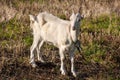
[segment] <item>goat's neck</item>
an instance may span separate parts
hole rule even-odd
[[[76,42],[77,40],[77,31],[76,30],[72,30],[71,26],[70,28],[70,36],[72,40],[72,42]]]

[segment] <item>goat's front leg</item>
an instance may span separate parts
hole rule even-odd
[[[76,77],[77,76],[75,71],[74,64],[74,47],[71,51],[70,49],[70,54],[71,66],[71,71],[74,77]]]
[[[42,40],[39,45],[40,46],[36,48],[37,52],[38,60],[44,63],[46,61],[44,61],[40,52],[40,50],[44,42],[43,40]]]
[[[59,53],[61,61],[61,65],[60,70],[61,70],[61,74],[64,75],[66,74],[66,71],[64,67],[64,58],[65,60],[64,51],[66,49],[60,48],[59,51]]]

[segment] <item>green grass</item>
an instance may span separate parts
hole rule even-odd
[[[81,26],[82,34],[87,38],[88,38],[85,43],[82,44],[84,54],[89,57],[93,56],[95,61],[99,62],[99,58],[97,61],[97,57],[98,59],[99,57],[105,55],[103,54],[107,54],[104,52],[107,52],[106,48],[103,48],[104,45],[102,44],[104,41],[105,35],[110,35],[112,36],[116,35],[116,36],[120,35],[120,28],[119,24],[120,18],[118,17],[112,16],[111,21],[110,18],[108,15],[103,15],[97,18],[92,19],[90,18],[83,19],[81,23],[82,23]],[[2,40],[1,42],[1,46],[7,44],[5,43],[9,44],[9,41],[13,41],[20,40],[20,42],[24,44],[25,46],[30,47],[30,46],[32,43],[32,38],[31,31],[29,27],[30,26],[23,25],[25,24],[21,22],[14,18],[7,22],[2,22],[0,25],[3,27],[0,27],[0,39]],[[61,15],[60,17],[64,19],[65,19],[65,15]],[[83,42],[85,41],[80,41]],[[109,32],[109,34],[107,33]],[[109,31],[110,30],[110,33]],[[102,34],[104,35],[101,35]]]
[[[120,34],[120,24],[119,26],[120,22],[120,17],[116,17],[115,15],[109,16],[111,15],[102,15],[96,18],[91,18],[85,19],[82,21],[81,28],[82,34],[85,39],[82,38],[83,45],[82,43],[83,51],[83,55],[84,53],[87,58],[88,56],[88,60],[94,60],[96,62],[103,62],[105,59],[105,57],[108,52],[108,51],[112,51],[114,54],[115,50],[114,51],[113,46],[115,49],[115,45],[117,45],[117,42],[116,44],[115,40],[116,38],[120,38],[119,36]],[[114,41],[112,42],[111,43],[111,38],[108,41],[108,37],[115,37],[113,39]],[[118,49],[118,46],[117,47]],[[109,48],[111,49],[108,49]]]
[[[82,53],[86,58],[88,62],[92,62],[91,61],[102,64],[108,67],[112,70],[112,68],[113,68],[119,65],[119,60],[120,56],[115,56],[115,54],[117,54],[119,50],[118,51],[120,40],[120,17],[117,17],[113,15],[112,16],[108,15],[101,15],[100,17],[94,18],[86,18],[82,20],[81,25],[81,35],[82,35],[80,39],[81,41],[82,49]],[[1,41],[0,42],[1,52],[8,51],[6,52],[13,53],[10,55],[14,56],[23,55],[16,59],[16,60],[21,63],[25,61],[26,62],[28,61],[28,57],[25,57],[27,51],[27,56],[29,53],[29,49],[32,43],[33,39],[32,35],[32,31],[30,30],[29,23],[30,22],[26,21],[27,23],[26,25],[24,21],[23,22],[18,20],[15,18],[14,18],[7,22],[4,22],[0,23],[0,37]],[[54,47],[50,45],[49,46],[45,44],[44,48],[51,51],[52,47],[53,49]],[[66,19],[65,15],[57,15],[61,17],[59,18]],[[13,62],[16,62],[15,59],[13,59]],[[110,79],[115,79],[112,77],[110,77]],[[6,50],[7,49],[9,50]]]

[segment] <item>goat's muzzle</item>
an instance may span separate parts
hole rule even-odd
[[[79,52],[81,52],[81,48],[80,41],[78,39],[75,43],[75,46]]]

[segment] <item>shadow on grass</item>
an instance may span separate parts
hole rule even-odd
[[[36,63],[38,68],[44,68],[49,69],[47,68],[51,69],[56,67],[56,65],[54,63],[50,62],[44,62],[46,63],[39,62],[37,61]]]

